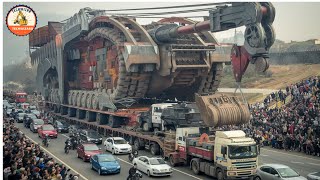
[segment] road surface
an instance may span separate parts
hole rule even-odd
[[[120,174],[104,176],[99,176],[98,173],[92,170],[89,162],[84,162],[80,159],[76,157],[76,151],[72,149],[67,156],[64,152],[64,143],[68,136],[67,132],[66,134],[59,134],[57,139],[51,139],[49,146],[46,150],[50,151],[51,155],[56,159],[72,168],[73,171],[82,175],[82,179],[86,180],[97,179],[97,180],[111,177],[112,178],[121,180],[125,180],[128,175],[128,171],[132,166],[128,159],[127,155],[116,155],[121,165],[121,172]],[[282,150],[276,150],[268,148],[261,148],[261,154],[259,158],[259,164],[272,163],[278,163],[285,164],[291,167],[297,171],[302,175],[306,177],[308,173],[318,171],[320,170],[320,158],[311,156],[307,156],[301,153],[286,152]],[[193,180],[195,179],[200,180],[208,180],[213,178],[205,175],[194,175],[191,170],[187,167],[175,167],[173,173],[171,177],[154,177],[150,178],[146,175],[144,175],[143,179],[150,179]],[[15,125],[28,137],[40,144],[41,144],[41,139],[37,135],[37,133],[33,133],[28,129],[24,128],[22,123]],[[151,156],[150,152],[143,151],[139,151],[139,155],[144,155]],[[105,150],[102,144],[98,146],[103,150]],[[103,143],[105,139],[104,137]]]

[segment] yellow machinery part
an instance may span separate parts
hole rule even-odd
[[[14,22],[14,24],[18,24],[17,23],[20,25],[27,25],[28,23],[28,22],[25,15],[20,11],[19,12]],[[20,21],[19,19],[20,16]]]
[[[250,112],[248,106],[244,102],[240,101],[237,96],[228,96],[221,94],[217,94],[201,96],[196,93],[195,99],[199,109],[201,117],[206,125],[211,127],[215,127],[225,125],[233,125],[244,124],[250,121]]]

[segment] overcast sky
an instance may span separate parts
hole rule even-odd
[[[277,38],[278,39],[288,42],[292,40],[297,41],[302,41],[310,39],[320,39],[320,2],[311,2],[309,3],[305,2],[301,3],[275,2],[274,5],[276,9],[276,17],[273,25],[275,29]],[[22,3],[16,2],[14,3],[4,3],[3,12],[5,17],[10,8],[18,4],[24,4],[33,8],[37,15],[38,19],[37,27],[47,25],[47,21],[60,21],[70,17],[75,13],[79,11],[80,8],[86,7],[90,7],[94,9],[114,9],[135,8],[152,7],[169,6],[167,2],[150,3],[146,2],[109,2],[103,3],[101,2],[97,3],[77,2],[68,3],[62,2],[52,3],[42,3],[38,2],[28,3],[24,2]],[[19,37],[10,33],[6,26],[5,21],[3,25],[4,32],[3,44],[4,50],[4,65],[10,64],[13,62],[19,62],[25,57],[28,52],[28,37]],[[230,31],[216,34],[217,38],[223,38],[232,36],[234,31]],[[144,20],[137,19],[142,25],[152,21],[152,19],[142,19]],[[186,16],[199,15],[208,15],[208,11],[203,13],[189,14],[185,14]],[[170,2],[170,5],[181,5],[181,2],[174,3]],[[194,3],[188,2],[185,4],[192,4]]]

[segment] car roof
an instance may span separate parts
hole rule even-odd
[[[290,168],[288,166],[281,164],[263,164],[262,166],[261,164],[261,168],[263,166],[268,166],[276,169],[283,168]]]
[[[124,138],[120,137],[111,137],[112,139],[117,140],[124,140]]]
[[[98,154],[95,156],[99,157],[110,156],[115,157],[111,154]]]
[[[45,124],[42,126],[52,126],[53,127],[51,124]]]

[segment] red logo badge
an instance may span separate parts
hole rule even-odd
[[[14,34],[18,36],[24,36],[29,34],[35,29],[37,22],[37,18],[36,14],[33,9],[25,5],[18,5],[11,8],[11,9],[8,13],[6,19],[6,24],[9,30]]]

